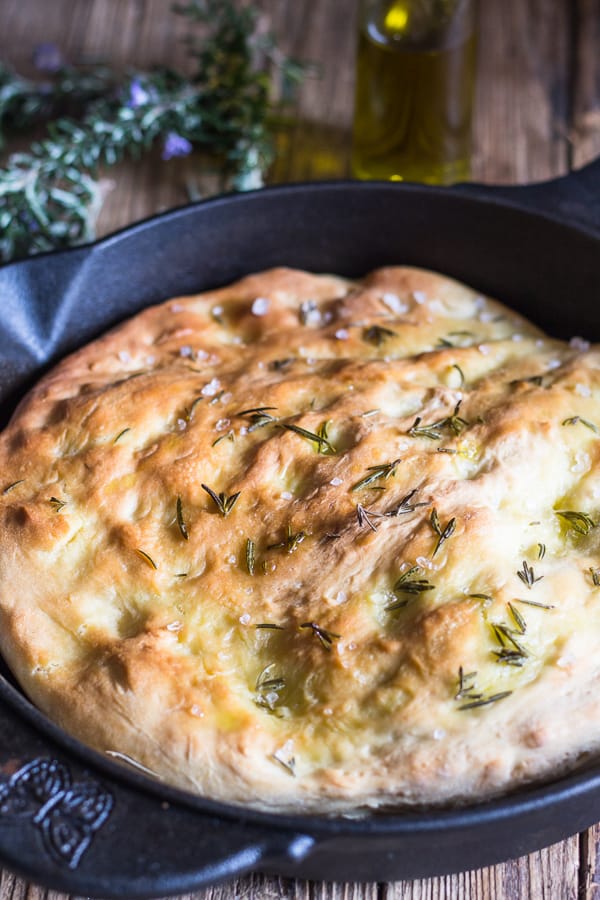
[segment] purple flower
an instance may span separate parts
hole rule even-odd
[[[36,68],[40,71],[52,73],[59,71],[66,64],[60,50],[56,44],[47,41],[36,46],[33,53],[33,62]]]
[[[129,97],[126,103],[127,106],[133,109],[137,108],[146,104],[150,101],[150,93],[145,88],[138,77],[132,79],[130,84]]]
[[[175,132],[171,132],[167,134],[163,147],[162,156],[162,160],[169,160],[173,158],[187,156],[192,150],[192,145],[189,140]]]

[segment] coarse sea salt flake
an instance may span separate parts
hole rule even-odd
[[[227,418],[222,418],[217,421],[215,427],[216,431],[222,431],[229,427],[231,421]]]
[[[249,624],[251,620],[251,616],[247,613],[246,613],[239,617],[239,622],[244,625],[245,625]]]
[[[258,316],[262,316],[266,315],[269,309],[270,305],[270,300],[266,298],[262,297],[257,297],[253,302],[251,307],[251,311],[253,315]]]
[[[119,360],[124,363],[127,363],[131,361],[131,356],[129,352],[124,350],[120,351],[119,350],[118,356]]]
[[[334,486],[338,486],[342,484],[342,479],[338,477],[334,477],[330,482],[330,485]]]
[[[293,495],[292,493],[288,491],[284,491],[283,493],[282,491],[281,497],[282,499],[289,500],[293,499]]]
[[[571,348],[581,352],[587,352],[590,348],[590,342],[578,336],[575,336],[570,340],[569,345]]]
[[[348,340],[349,338],[349,333],[347,329],[338,329],[335,333],[335,335],[336,339],[341,340]]]
[[[433,733],[433,736],[434,740],[441,740],[445,737],[446,733],[446,731],[442,728],[436,728]]]
[[[421,305],[425,303],[427,299],[427,294],[423,291],[418,290],[412,292],[413,297],[416,303]]]
[[[170,311],[174,313],[181,312],[184,308],[182,304],[178,303],[172,303],[170,307]]]
[[[214,378],[200,390],[203,396],[214,396],[218,391],[220,387],[220,382],[218,378]]]
[[[578,382],[575,386],[575,391],[579,396],[586,397],[591,397],[592,392],[589,386]]]
[[[193,351],[192,347],[188,345],[185,345],[179,348],[179,355],[182,357],[190,357],[193,355]]]
[[[386,306],[393,312],[398,315],[402,315],[408,311],[409,306],[395,294],[390,292],[386,292],[382,294],[381,300],[385,306]]]

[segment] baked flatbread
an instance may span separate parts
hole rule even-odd
[[[553,341],[514,312],[447,278],[411,268],[386,268],[356,282],[281,268],[258,274],[220,290],[173,300],[147,310],[62,362],[25,398],[0,439],[0,648],[28,696],[64,729],[101,751],[131,758],[172,784],[217,799],[278,810],[353,811],[373,806],[478,801],[526,782],[563,772],[600,747],[600,578],[598,553],[600,529],[600,354],[581,340]]]

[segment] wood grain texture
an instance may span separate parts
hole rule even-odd
[[[492,182],[522,182],[555,176],[600,154],[600,0],[485,0],[481,4],[478,83],[475,122],[474,178]],[[274,182],[345,176],[349,173],[357,0],[255,0],[263,15],[268,16],[284,50],[295,57],[315,62],[319,74],[307,79],[298,94],[294,119],[278,135],[279,154],[270,177]],[[443,878],[388,884],[339,884],[296,881],[255,875],[193,894],[194,900],[464,900],[598,900],[600,896],[600,826],[560,844],[506,864]],[[185,21],[169,13],[169,0],[0,0],[0,57],[29,73],[31,47],[42,41],[56,41],[71,60],[103,60],[122,67],[169,63],[186,66],[180,40],[186,29]],[[199,175],[203,162],[196,157],[163,163],[157,151],[141,162],[106,174],[106,201],[99,223],[99,233],[103,234],[150,214],[186,202],[190,185],[208,194],[222,188],[219,177]],[[0,880],[0,900],[65,900],[64,896],[34,887],[4,871]]]

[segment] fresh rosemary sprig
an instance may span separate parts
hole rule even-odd
[[[223,517],[227,517],[235,505],[239,497],[241,492],[228,496],[223,492],[217,493],[208,486],[204,484],[201,484],[202,489],[210,496],[218,510]]]
[[[368,510],[359,503],[356,508],[357,520],[359,527],[368,526],[368,528],[374,532],[378,529],[372,520],[374,518],[382,518],[385,514],[378,513]]]
[[[433,440],[441,440],[443,430],[447,429],[456,436],[460,435],[465,429],[469,427],[469,423],[458,414],[463,400],[459,400],[456,405],[452,414],[428,425],[421,425],[422,418],[417,416],[413,424],[406,434],[415,437],[424,437]]]
[[[459,711],[469,710],[488,705],[499,701],[509,696],[513,691],[506,691],[486,696],[477,689],[475,683],[477,672],[464,673],[462,665],[459,669],[458,690],[455,696],[456,700],[467,699],[469,702],[463,704],[458,707]]]
[[[396,470],[401,461],[400,457],[390,462],[368,467],[367,470],[368,474],[350,488],[351,492],[357,491],[369,486],[375,481],[381,479],[385,480],[395,476]]]
[[[377,325],[373,325],[364,329],[362,333],[362,337],[364,341],[379,347],[388,339],[396,336],[396,332],[390,329]]]
[[[530,589],[532,588],[534,584],[542,580],[544,576],[535,577],[534,568],[528,565],[527,561],[523,560],[522,569],[517,571],[517,575],[524,584]]]
[[[56,513],[59,513],[67,504],[65,503],[67,502],[53,496],[50,498],[49,503],[53,506]]]
[[[254,186],[274,153],[268,129],[270,78],[265,70],[278,68],[287,84],[302,77],[302,67],[284,57],[269,36],[259,34],[256,10],[229,0],[190,0],[173,8],[189,20],[191,28],[199,27],[199,34],[189,32],[186,42],[196,68],[189,77],[170,68],[132,74],[115,86],[114,77],[99,70],[87,76],[62,69],[48,88],[48,81],[34,87],[3,69],[0,73],[0,128],[27,125],[58,112],[66,95],[75,97],[83,108],[82,116],[57,118],[48,126],[47,137],[32,144],[28,152],[14,153],[0,171],[0,262],[85,241],[93,236],[94,222],[103,197],[96,175],[100,166],[112,166],[127,155],[136,158],[160,140],[163,144],[163,158],[185,155],[195,147],[218,158],[224,172],[238,189]],[[263,71],[255,63],[262,58]]]
[[[600,587],[600,569],[591,567],[588,570],[592,580],[593,585],[596,587]]]

